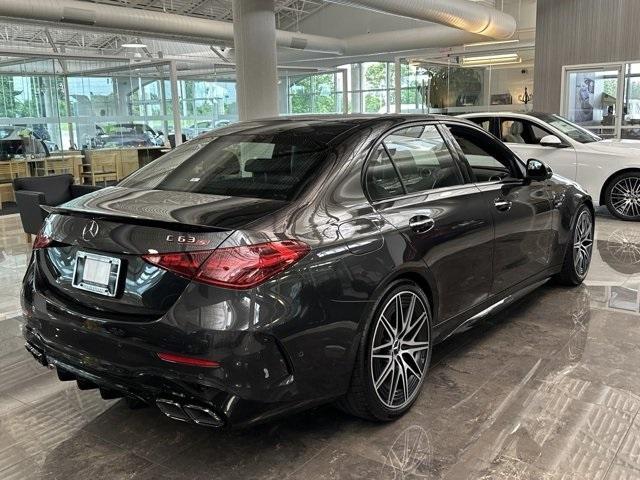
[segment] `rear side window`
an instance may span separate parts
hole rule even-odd
[[[462,184],[463,180],[457,166],[437,128],[433,125],[418,125],[397,130],[386,136],[368,163],[366,179],[368,193],[372,200],[380,200],[396,196]]]
[[[457,185],[463,183],[459,170],[442,137],[434,125],[423,125],[416,127],[411,127],[393,132],[384,139],[384,143],[399,173],[407,193],[413,193]]]
[[[490,118],[482,117],[473,117],[467,119],[473,122],[489,133],[491,133],[491,120]]]
[[[370,196],[373,201],[382,200],[393,197],[403,195],[405,192],[396,170],[385,150],[383,145],[380,145],[368,163],[366,178],[367,190]]]
[[[134,173],[121,182],[119,186],[131,188],[149,189],[283,200],[291,200],[302,190],[329,155],[328,147],[316,141],[310,136],[295,135],[284,133],[263,135],[238,135],[210,136],[199,138],[185,144]]]

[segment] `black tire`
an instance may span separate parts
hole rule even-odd
[[[584,280],[588,272],[592,256],[594,236],[594,230],[593,213],[586,205],[582,205],[576,213],[564,257],[562,268],[555,278],[558,284],[569,286],[576,286],[581,284]],[[583,219],[587,217],[590,227],[590,239],[577,237],[582,237],[581,229],[584,229]],[[575,246],[579,239],[582,246],[583,255],[587,255],[586,264],[576,258],[580,255],[576,253]]]
[[[618,174],[609,182],[605,191],[605,199],[606,205],[610,213],[620,219],[627,221],[640,221],[640,172],[628,172]]]
[[[393,420],[401,416],[409,410],[418,397],[431,361],[431,331],[432,317],[430,304],[422,289],[412,281],[402,280],[392,283],[378,301],[361,339],[349,389],[346,395],[336,403],[339,408],[348,413],[368,420],[384,422]],[[389,364],[393,365],[394,370],[403,363],[413,363],[414,368],[422,366],[422,373],[419,379],[416,375],[404,368],[404,378],[400,372],[398,377],[407,379],[408,388],[398,392],[398,398],[404,400],[400,405],[394,405],[396,389],[388,388],[393,392],[392,405],[385,404],[380,396],[380,390],[386,382],[377,390],[374,385],[373,375],[378,361],[385,361],[372,358],[372,351],[376,340],[383,337],[389,330],[380,326],[380,317],[395,299],[399,298],[402,314],[409,313],[409,304],[405,310],[403,302],[411,303],[414,294],[414,315],[408,320],[410,326],[412,318],[416,318],[415,328],[408,327],[407,335],[414,334],[412,344],[418,343],[414,340],[419,336],[421,343],[426,336],[428,346],[424,354],[420,352],[409,352],[402,350],[406,337],[397,341],[398,346],[389,347]],[[424,327],[416,315],[423,306],[426,317]],[[402,392],[410,391],[410,395],[406,395]],[[385,345],[375,347],[376,351]],[[384,376],[385,368],[379,377]],[[391,378],[389,386],[395,380]],[[399,380],[396,387],[400,388]],[[414,356],[418,354],[418,361]],[[421,307],[418,298],[422,303]]]

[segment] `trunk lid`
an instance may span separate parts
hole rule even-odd
[[[217,196],[178,192],[136,190],[114,187],[98,191],[52,209],[43,232],[54,241],[49,247],[35,251],[37,289],[47,292],[47,297],[60,308],[70,309],[81,314],[113,320],[150,321],[163,315],[176,301],[189,283],[189,279],[150,264],[142,259],[141,255],[157,253],[209,251],[216,249],[233,231],[280,208],[286,202],[247,198]],[[118,264],[118,271],[113,273],[113,295],[101,294],[78,287],[77,259],[79,254],[111,259]]]

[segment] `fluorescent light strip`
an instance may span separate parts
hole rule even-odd
[[[510,60],[514,60],[519,58],[518,54],[514,53],[509,54],[502,54],[483,56],[479,56],[463,57],[463,62],[475,62],[492,61],[494,60],[499,61]]]
[[[511,61],[495,62],[481,63],[463,64],[462,67],[473,67],[492,66],[513,65],[520,64],[522,63],[522,59],[516,59],[518,60]]]
[[[121,47],[128,48],[146,48],[147,46],[146,44],[136,43],[125,43],[121,44]]]

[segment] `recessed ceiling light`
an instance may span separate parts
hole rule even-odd
[[[147,46],[146,44],[138,43],[124,43],[120,45],[122,46],[120,47],[129,48],[146,48]]]

